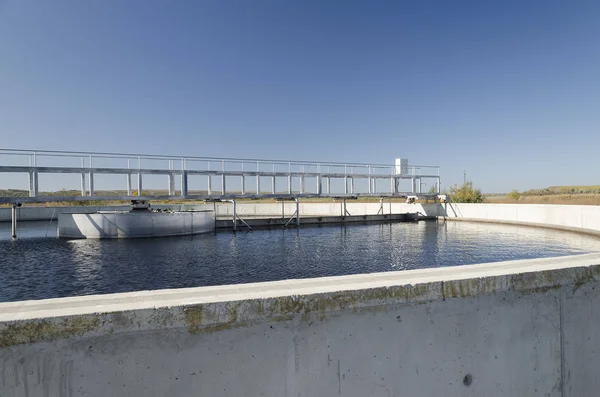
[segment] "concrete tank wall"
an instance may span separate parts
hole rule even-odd
[[[161,237],[183,235],[191,235],[215,231],[215,221],[214,212],[210,211],[203,212],[176,212],[172,213],[150,212],[127,212],[84,214],[60,214],[58,218],[58,236],[64,238],[126,238]]]
[[[144,292],[0,304],[0,396],[29,396],[336,396],[353,397],[376,396],[549,396],[574,397],[596,395],[599,385],[600,318],[596,309],[600,303],[600,254],[582,256],[374,274],[241,285]]]
[[[480,204],[448,203],[450,204],[424,206],[424,211],[428,214],[447,217],[448,219],[478,221],[485,221],[534,225],[569,230],[581,231],[593,234],[600,234],[600,206],[566,205],[505,204]]]

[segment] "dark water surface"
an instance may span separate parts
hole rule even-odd
[[[225,232],[188,237],[124,240],[60,240],[56,238],[56,224],[45,222],[19,224],[19,239],[13,242],[10,238],[10,224],[0,222],[0,301],[10,301],[144,290],[215,285],[413,269],[565,255],[600,251],[600,239],[585,235],[529,227],[459,222],[437,223],[431,222],[310,227],[283,230],[279,228],[236,233]]]

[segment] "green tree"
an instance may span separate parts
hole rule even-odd
[[[473,183],[469,181],[465,181],[461,186],[456,185],[450,188],[450,194],[449,194],[451,201],[461,203],[483,203],[484,199],[480,189],[473,188]]]
[[[517,201],[519,200],[521,195],[517,190],[514,190],[507,194],[507,196],[512,200]]]

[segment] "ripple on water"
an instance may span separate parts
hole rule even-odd
[[[0,224],[0,301],[9,301],[143,290],[229,284],[413,269],[556,256],[600,251],[600,239],[580,234],[520,226],[459,222],[431,222],[309,227],[285,230],[278,228],[248,232],[208,234],[189,237],[125,240],[62,240],[43,236],[55,234],[56,224],[43,223],[20,224],[20,238],[14,242],[10,240],[10,224]]]

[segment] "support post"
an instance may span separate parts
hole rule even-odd
[[[292,176],[290,175],[288,175],[288,194],[292,194]]]
[[[395,178],[391,177],[390,180],[390,188],[391,194],[394,194],[395,192]]]
[[[90,197],[93,196],[94,196],[94,176],[93,172],[89,172],[89,193]]]
[[[256,194],[259,195],[260,195],[260,190],[261,192],[260,185],[260,175],[257,175],[256,178]]]
[[[82,173],[81,176],[81,196],[86,196],[86,182],[85,173]]]
[[[354,194],[354,187],[355,189],[354,181],[354,177],[350,177],[350,190],[351,194]]]
[[[186,198],[188,195],[188,174],[186,170],[182,171],[182,189],[181,193],[182,197]]]
[[[317,194],[320,195],[322,194],[322,183],[321,176],[319,175],[317,175]]]
[[[233,208],[233,231],[236,232],[237,228],[237,214],[236,201],[234,200],[232,200]]]
[[[131,174],[129,173],[125,176],[127,176],[127,195],[130,196],[132,195],[132,191]],[[127,168],[130,169],[130,159],[127,159]]]
[[[86,196],[86,187],[85,172],[82,172],[81,175],[81,196]],[[81,167],[84,168],[85,166],[85,160],[82,156],[81,161]]]
[[[131,174],[127,174],[127,195],[130,196],[132,195],[132,187]]]
[[[20,205],[16,203],[15,202],[12,206],[12,238],[15,239],[17,238],[17,207]]]
[[[303,194],[304,194],[305,190],[305,179],[304,175],[301,175],[300,180],[300,193]]]
[[[29,196],[32,197],[36,197],[38,194],[38,175],[37,170],[32,170],[34,171],[30,171],[30,183]]]
[[[411,179],[412,184],[411,189],[411,191],[414,195],[415,191],[415,179],[413,176]]]
[[[370,177],[368,177],[368,193],[371,194],[372,192],[372,178]]]
[[[346,175],[344,178],[344,193],[347,194],[348,194],[348,178]]]
[[[170,173],[168,177],[169,181],[169,196],[174,196],[175,194],[175,175],[172,173]]]
[[[243,174],[241,177],[241,192],[243,196],[245,193],[245,177]]]
[[[140,198],[143,194],[143,187],[142,185],[143,179],[141,171],[138,171],[137,178],[138,179],[137,184],[138,195]]]
[[[330,183],[330,177],[327,177],[326,182],[326,184],[327,194],[331,194]]]
[[[275,195],[276,193],[276,180],[275,176],[272,176],[272,194]]]
[[[295,198],[296,208],[296,224],[298,228],[300,225],[299,208],[299,199],[297,198]]]
[[[225,195],[226,193],[226,178],[224,173],[221,177],[222,181],[222,195]]]
[[[207,182],[208,190],[208,195],[212,195],[212,176],[210,175],[207,176],[208,180],[208,184]]]

